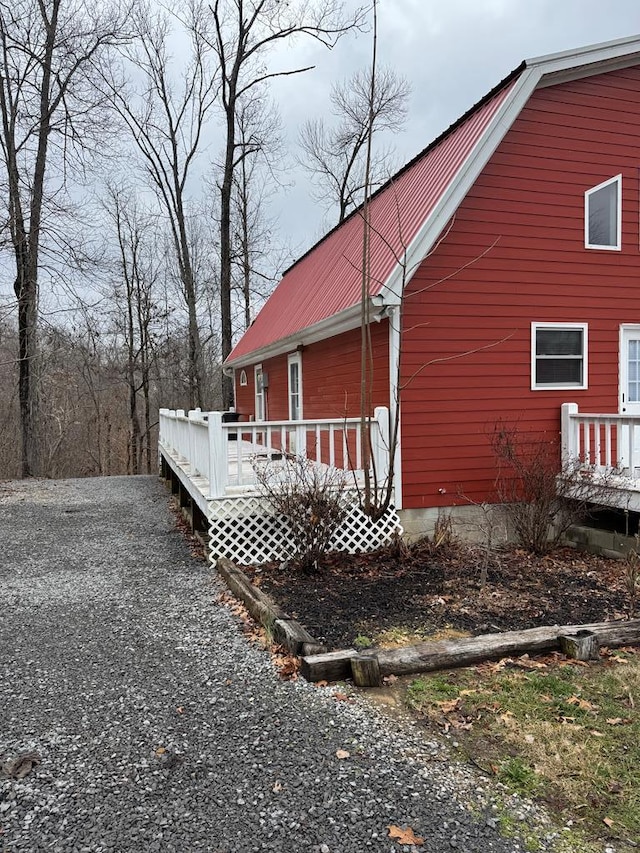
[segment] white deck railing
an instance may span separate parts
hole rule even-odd
[[[224,423],[222,412],[210,412],[161,409],[159,417],[159,444],[189,471],[189,477],[201,477],[208,482],[208,490],[210,498],[219,498],[244,488],[256,488],[257,481],[253,465],[254,459],[278,459],[283,452],[303,455],[323,465],[352,472],[358,481],[363,475],[361,422],[359,418],[285,421]],[[378,482],[383,483],[388,474],[389,444],[389,415],[387,407],[378,407],[370,420],[372,456]]]
[[[640,417],[621,414],[580,413],[576,403],[564,403],[561,409],[561,427],[563,459],[584,464],[599,473],[611,473],[635,479],[640,465]]]

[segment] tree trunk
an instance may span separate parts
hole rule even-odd
[[[38,397],[37,364],[37,274],[35,269],[29,271],[30,264],[25,264],[23,256],[18,262],[18,274],[14,287],[18,303],[18,332],[19,344],[18,371],[22,458],[21,463],[21,475],[24,479],[39,474],[39,445],[37,427]]]
[[[231,285],[232,281],[231,270],[232,256],[231,233],[231,201],[233,177],[233,160],[235,140],[235,101],[231,98],[227,108],[227,132],[223,180],[221,190],[221,210],[220,243],[221,262],[220,273],[221,343],[221,353],[223,362],[231,351],[232,345],[231,301]],[[231,378],[222,372],[222,397],[223,409],[228,410],[233,404],[233,388]]]

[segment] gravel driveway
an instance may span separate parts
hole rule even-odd
[[[0,851],[12,851],[208,851],[226,853],[260,851],[322,853],[417,850],[429,853],[516,851],[524,848],[499,836],[496,813],[482,808],[482,789],[465,769],[448,764],[443,748],[424,739],[418,730],[402,729],[380,717],[362,701],[336,701],[331,690],[278,680],[266,654],[246,642],[231,615],[214,601],[219,587],[211,569],[191,556],[169,513],[167,492],[154,477],[0,483],[0,766],[24,751],[37,751],[42,762],[22,779],[0,777]],[[423,847],[400,846],[388,836],[388,825],[409,826],[426,839]],[[516,813],[530,817],[528,806],[516,804]],[[338,759],[336,750],[349,751],[349,758]]]

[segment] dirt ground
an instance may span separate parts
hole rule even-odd
[[[369,637],[387,644],[403,628],[422,637],[453,630],[477,634],[535,627],[541,625],[589,623],[629,617],[629,601],[625,585],[624,562],[606,559],[564,548],[540,557],[515,548],[492,555],[483,589],[480,584],[481,568],[485,559],[483,550],[455,543],[438,549],[425,541],[404,554],[391,550],[351,557],[338,554],[329,555],[325,566],[319,574],[308,575],[276,563],[248,570],[254,582],[275,599],[290,616],[299,620],[316,638],[332,649],[351,647],[356,637]]]

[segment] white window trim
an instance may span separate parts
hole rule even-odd
[[[292,413],[291,386],[291,378],[290,367],[292,363],[297,363],[298,367],[298,381],[299,385],[298,389],[299,403],[299,420],[303,420],[303,390],[302,367],[302,360],[300,351],[288,355],[287,364],[287,377],[288,399],[288,406],[289,420],[293,420]]]
[[[622,174],[618,175],[599,184],[585,191],[584,210],[584,230],[585,248],[609,251],[621,251],[621,245],[622,207]],[[617,218],[616,245],[607,245],[593,244],[589,243],[589,201],[590,195],[616,182],[618,183],[617,202]]]
[[[588,386],[588,323],[539,322],[531,322],[531,391],[567,390],[586,390]],[[536,383],[536,338],[538,329],[553,329],[582,330],[583,334],[582,375],[582,384],[564,383]]]
[[[258,373],[262,371],[262,363],[254,365],[254,397],[255,419],[257,421],[264,421],[266,417],[266,398],[265,389],[263,388],[261,393],[262,399],[262,417],[259,417],[259,407],[258,402],[259,398],[258,387]]]

